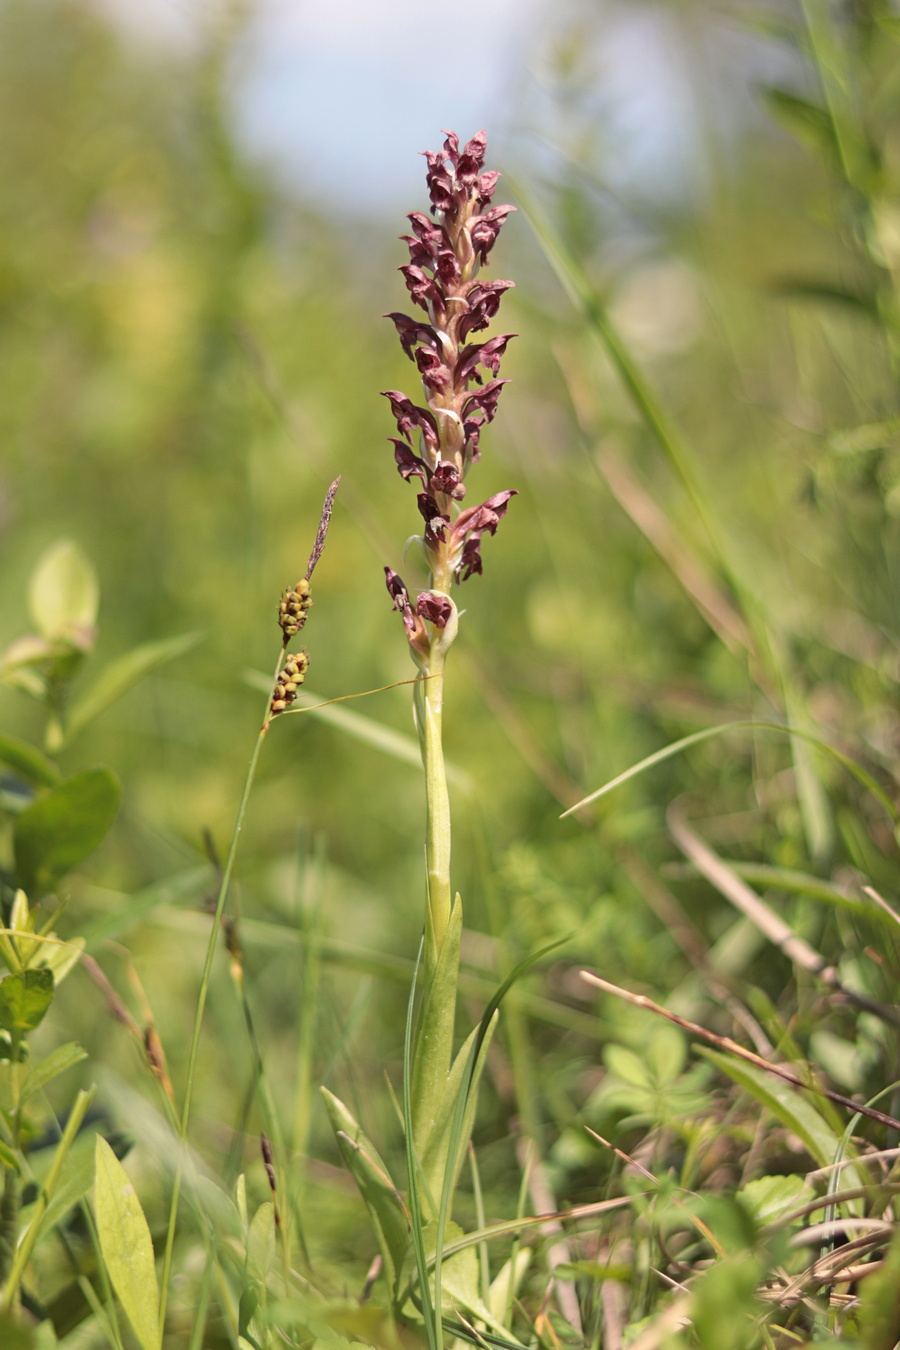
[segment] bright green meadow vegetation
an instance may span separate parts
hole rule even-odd
[[[503,169],[494,203],[515,202],[483,273],[516,281],[479,343],[510,332],[503,396],[462,499],[433,486],[455,454],[470,467],[439,382],[424,390],[383,313],[402,311],[434,329],[414,339],[455,367],[453,303],[465,308],[465,198],[446,228],[460,271],[443,319],[416,309],[400,275],[404,219],[294,195],[241,144],[230,103],[243,21],[224,4],[196,48],[138,47],[85,0],[0,0],[0,974],[0,1350],[264,1350],[484,1346],[533,1350],[783,1350],[812,1344],[891,1350],[900,1342],[900,912],[897,863],[900,810],[900,11],[888,0],[651,4],[691,89],[684,174],[659,183],[620,172],[613,110],[605,105],[597,7],[575,6],[543,54],[541,102],[523,96],[488,140],[485,167]],[[434,413],[437,441],[411,434],[408,453],[428,460],[404,484],[391,461],[392,408],[378,391],[399,389]],[[503,519],[479,526],[484,575],[454,584],[450,520],[485,501]],[[422,554],[417,492],[447,513]],[[326,540],[311,558],[329,486],[340,476]]]

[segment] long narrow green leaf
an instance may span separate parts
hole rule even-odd
[[[22,1086],[20,1095],[22,1102],[44,1087],[57,1076],[87,1057],[87,1052],[75,1042],[70,1042],[59,1047],[43,1059],[32,1065]]]
[[[122,655],[105,668],[94,683],[71,708],[65,727],[65,743],[70,742],[80,730],[120,698],[142,678],[158,667],[175,659],[195,646],[203,635],[197,630],[170,638],[143,644]]]
[[[142,919],[161,906],[171,906],[195,900],[210,884],[211,870],[208,865],[193,867],[154,883],[133,895],[113,892],[102,892],[104,899],[104,912],[82,929],[88,953],[95,951],[106,941],[119,938]]]
[[[321,1092],[345,1165],[355,1180],[375,1230],[382,1256],[385,1280],[393,1298],[402,1262],[409,1244],[409,1231],[407,1219],[400,1197],[386,1166],[374,1146],[344,1104],[323,1086]]]
[[[441,1266],[443,1257],[443,1240],[462,1152],[467,1138],[466,1128],[471,1129],[474,1116],[475,1094],[488,1041],[493,1032],[499,1007],[510,988],[545,955],[563,945],[570,939],[568,935],[545,946],[521,961],[510,972],[489,1001],[469,1046],[466,1062],[456,1094],[454,1110],[447,1148],[447,1164],[445,1168],[441,1195],[435,1246],[435,1304],[440,1309]],[[486,1319],[490,1324],[491,1318],[489,1313]],[[478,1314],[484,1318],[483,1309]]]
[[[27,742],[11,735],[0,734],[0,762],[13,770],[26,781],[40,787],[52,787],[61,781],[62,774],[55,764],[38,749]]]
[[[858,780],[879,802],[893,821],[900,821],[900,813],[887,795],[869,773],[848,756],[820,738],[796,728],[777,723],[748,720],[737,720],[697,732],[672,743],[634,765],[576,803],[560,815],[562,819],[606,795],[622,784],[693,745],[719,735],[738,730],[769,731],[803,739],[834,758]]]

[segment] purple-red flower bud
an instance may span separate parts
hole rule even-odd
[[[466,492],[456,465],[448,461],[442,461],[438,465],[431,477],[430,485],[432,492],[448,495],[455,500],[462,500]]]
[[[422,619],[414,610],[410,602],[408,593],[402,580],[394,570],[385,566],[385,578],[387,589],[393,600],[392,609],[401,613],[408,640],[411,646],[421,655],[427,655],[428,647],[428,636]]]

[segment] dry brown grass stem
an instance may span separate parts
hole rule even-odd
[[[667,822],[672,838],[685,855],[719,893],[728,900],[795,964],[813,975],[830,989],[855,1006],[876,1016],[896,1028],[900,1028],[900,1012],[891,1006],[882,1004],[861,995],[844,984],[834,966],[829,965],[811,945],[795,934],[789,925],[766,904],[701,838],[687,822],[684,799],[679,799],[670,806],[667,813]]]
[[[782,1065],[775,1064],[740,1045],[729,1037],[720,1036],[663,1007],[645,995],[637,994],[615,985],[584,969],[580,974],[587,982],[636,1006],[658,1014],[689,1033],[786,1081],[795,1087],[812,1092],[846,1108],[896,1130],[900,1130],[900,1120],[824,1087],[812,1081],[804,1081],[792,1070]]]

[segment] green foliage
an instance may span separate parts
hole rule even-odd
[[[101,1250],[111,1280],[131,1325],[144,1350],[160,1350],[160,1331],[158,1316],[159,1293],[150,1231],[132,1182],[106,1141],[98,1134],[96,1141],[95,1215]]]
[[[236,140],[229,101],[244,42],[238,5],[181,52],[130,43],[82,0],[0,0],[0,426],[5,580],[0,635],[0,1129],[2,1344],[39,1349],[160,1344],[150,1232],[163,1262],[166,1348],[409,1346],[424,1335],[574,1345],[886,1347],[896,1342],[896,1170],[888,1127],[768,1075],[584,984],[582,966],[832,1088],[896,1115],[897,1029],[896,863],[900,301],[898,21],[885,3],[741,4],[723,23],[713,6],[631,6],[683,63],[699,136],[673,180],[631,178],[596,56],[605,7],[555,14],[534,89],[512,100],[507,159],[521,209],[504,230],[512,381],[479,470],[489,491],[519,487],[485,571],[457,593],[466,632],[448,661],[445,717],[455,824],[453,872],[468,909],[436,978],[460,979],[457,1016],[446,997],[424,1008],[410,1051],[409,1139],[394,1098],[421,907],[421,776],[406,687],[308,712],[307,706],[411,678],[380,568],[400,564],[412,498],[393,470],[378,393],[416,375],[384,335],[382,312],[405,306],[395,223],[296,200]],[[206,913],[228,837],[278,642],[276,597],[301,574],[325,485],[344,474],[307,634],[317,691],[267,731],[221,926]],[[692,829],[823,962],[799,967],[702,876],[666,824],[669,803],[686,793]],[[147,1212],[120,1188],[90,1212],[95,1137],[125,1123],[136,1137],[132,1170]],[[572,940],[509,990],[498,1019],[481,1015],[521,955],[565,934]],[[109,1224],[138,1233],[138,1304]],[[458,1168],[471,1133],[484,1194]],[[96,1075],[102,1114],[88,1123],[81,1085]],[[257,1158],[260,1129],[273,1141],[272,1178]],[[545,1232],[535,1212],[560,1208],[564,1229]],[[441,1307],[417,1307],[440,1269]]]
[[[95,851],[113,824],[119,805],[121,790],[115,774],[109,769],[98,768],[83,771],[39,795],[33,803],[16,818],[14,830],[16,882],[29,894],[39,897],[47,894],[59,880]]]

